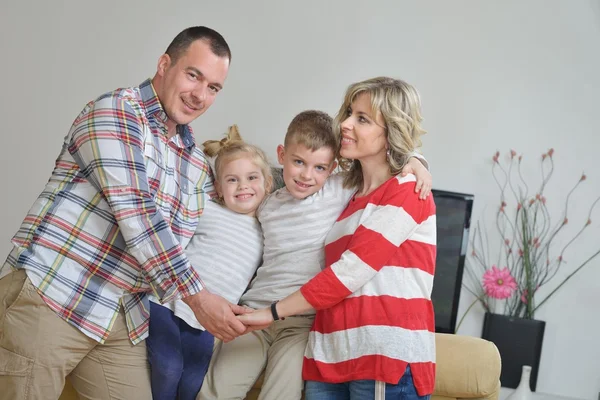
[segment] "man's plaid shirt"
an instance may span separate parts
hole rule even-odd
[[[190,264],[183,250],[194,232],[205,202],[213,193],[212,176],[204,154],[195,145],[189,126],[177,126],[178,133],[168,141],[166,123],[167,118],[151,83],[148,79],[138,87],[117,90],[106,94],[87,105],[73,123],[46,187],[34,203],[12,240],[14,247],[0,271],[0,278],[16,268],[24,268],[46,303],[61,317],[90,337],[102,343],[106,340],[121,305],[126,314],[130,338],[135,345],[146,337],[148,328],[148,296],[152,294],[164,302],[195,293],[202,289],[202,282]]]

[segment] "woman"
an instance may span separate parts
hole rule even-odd
[[[263,324],[314,308],[317,312],[304,359],[303,376],[306,381],[305,395],[307,400],[340,399],[427,399],[433,391],[435,374],[434,312],[430,298],[435,264],[435,206],[431,197],[421,200],[415,190],[414,175],[401,176],[400,172],[413,151],[420,146],[421,124],[420,100],[417,91],[407,83],[389,78],[375,78],[350,85],[335,122],[340,147],[341,165],[347,172],[344,185],[357,188],[357,192],[328,235],[325,248],[326,268],[298,291],[266,309],[239,317],[246,325]]]

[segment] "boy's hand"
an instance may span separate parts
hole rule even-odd
[[[410,173],[415,175],[417,180],[415,188],[415,192],[418,193],[420,192],[419,198],[423,200],[427,198],[431,191],[432,185],[432,176],[425,166],[421,162],[417,157],[411,157],[408,162],[404,167],[401,172],[401,176],[403,177]]]

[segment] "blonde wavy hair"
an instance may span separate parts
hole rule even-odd
[[[270,193],[273,183],[273,178],[270,164],[265,153],[259,148],[243,141],[239,132],[237,125],[232,125],[229,129],[226,137],[220,140],[208,140],[203,143],[204,153],[209,157],[215,157],[214,170],[215,179],[220,182],[221,173],[225,165],[234,160],[244,157],[248,158],[259,167],[264,177],[265,187],[265,192]]]
[[[347,171],[343,186],[351,188],[361,187],[363,183],[362,169],[359,160],[345,159],[339,155],[339,150],[341,146],[341,124],[347,117],[349,108],[358,95],[365,93],[370,95],[373,116],[380,114],[383,118],[389,153],[387,159],[392,175],[400,173],[414,151],[421,146],[420,136],[427,132],[420,126],[422,121],[420,96],[413,86],[401,80],[385,77],[377,77],[353,84],[348,87],[343,103],[337,115],[334,119],[334,130],[338,143],[338,159],[341,170]]]

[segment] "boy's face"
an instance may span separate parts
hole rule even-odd
[[[277,149],[279,163],[283,166],[283,177],[286,187],[293,197],[297,199],[303,199],[317,192],[322,188],[330,174],[337,165],[334,161],[334,153],[332,149],[325,147],[313,151],[301,144],[291,144],[286,147],[279,145]]]

